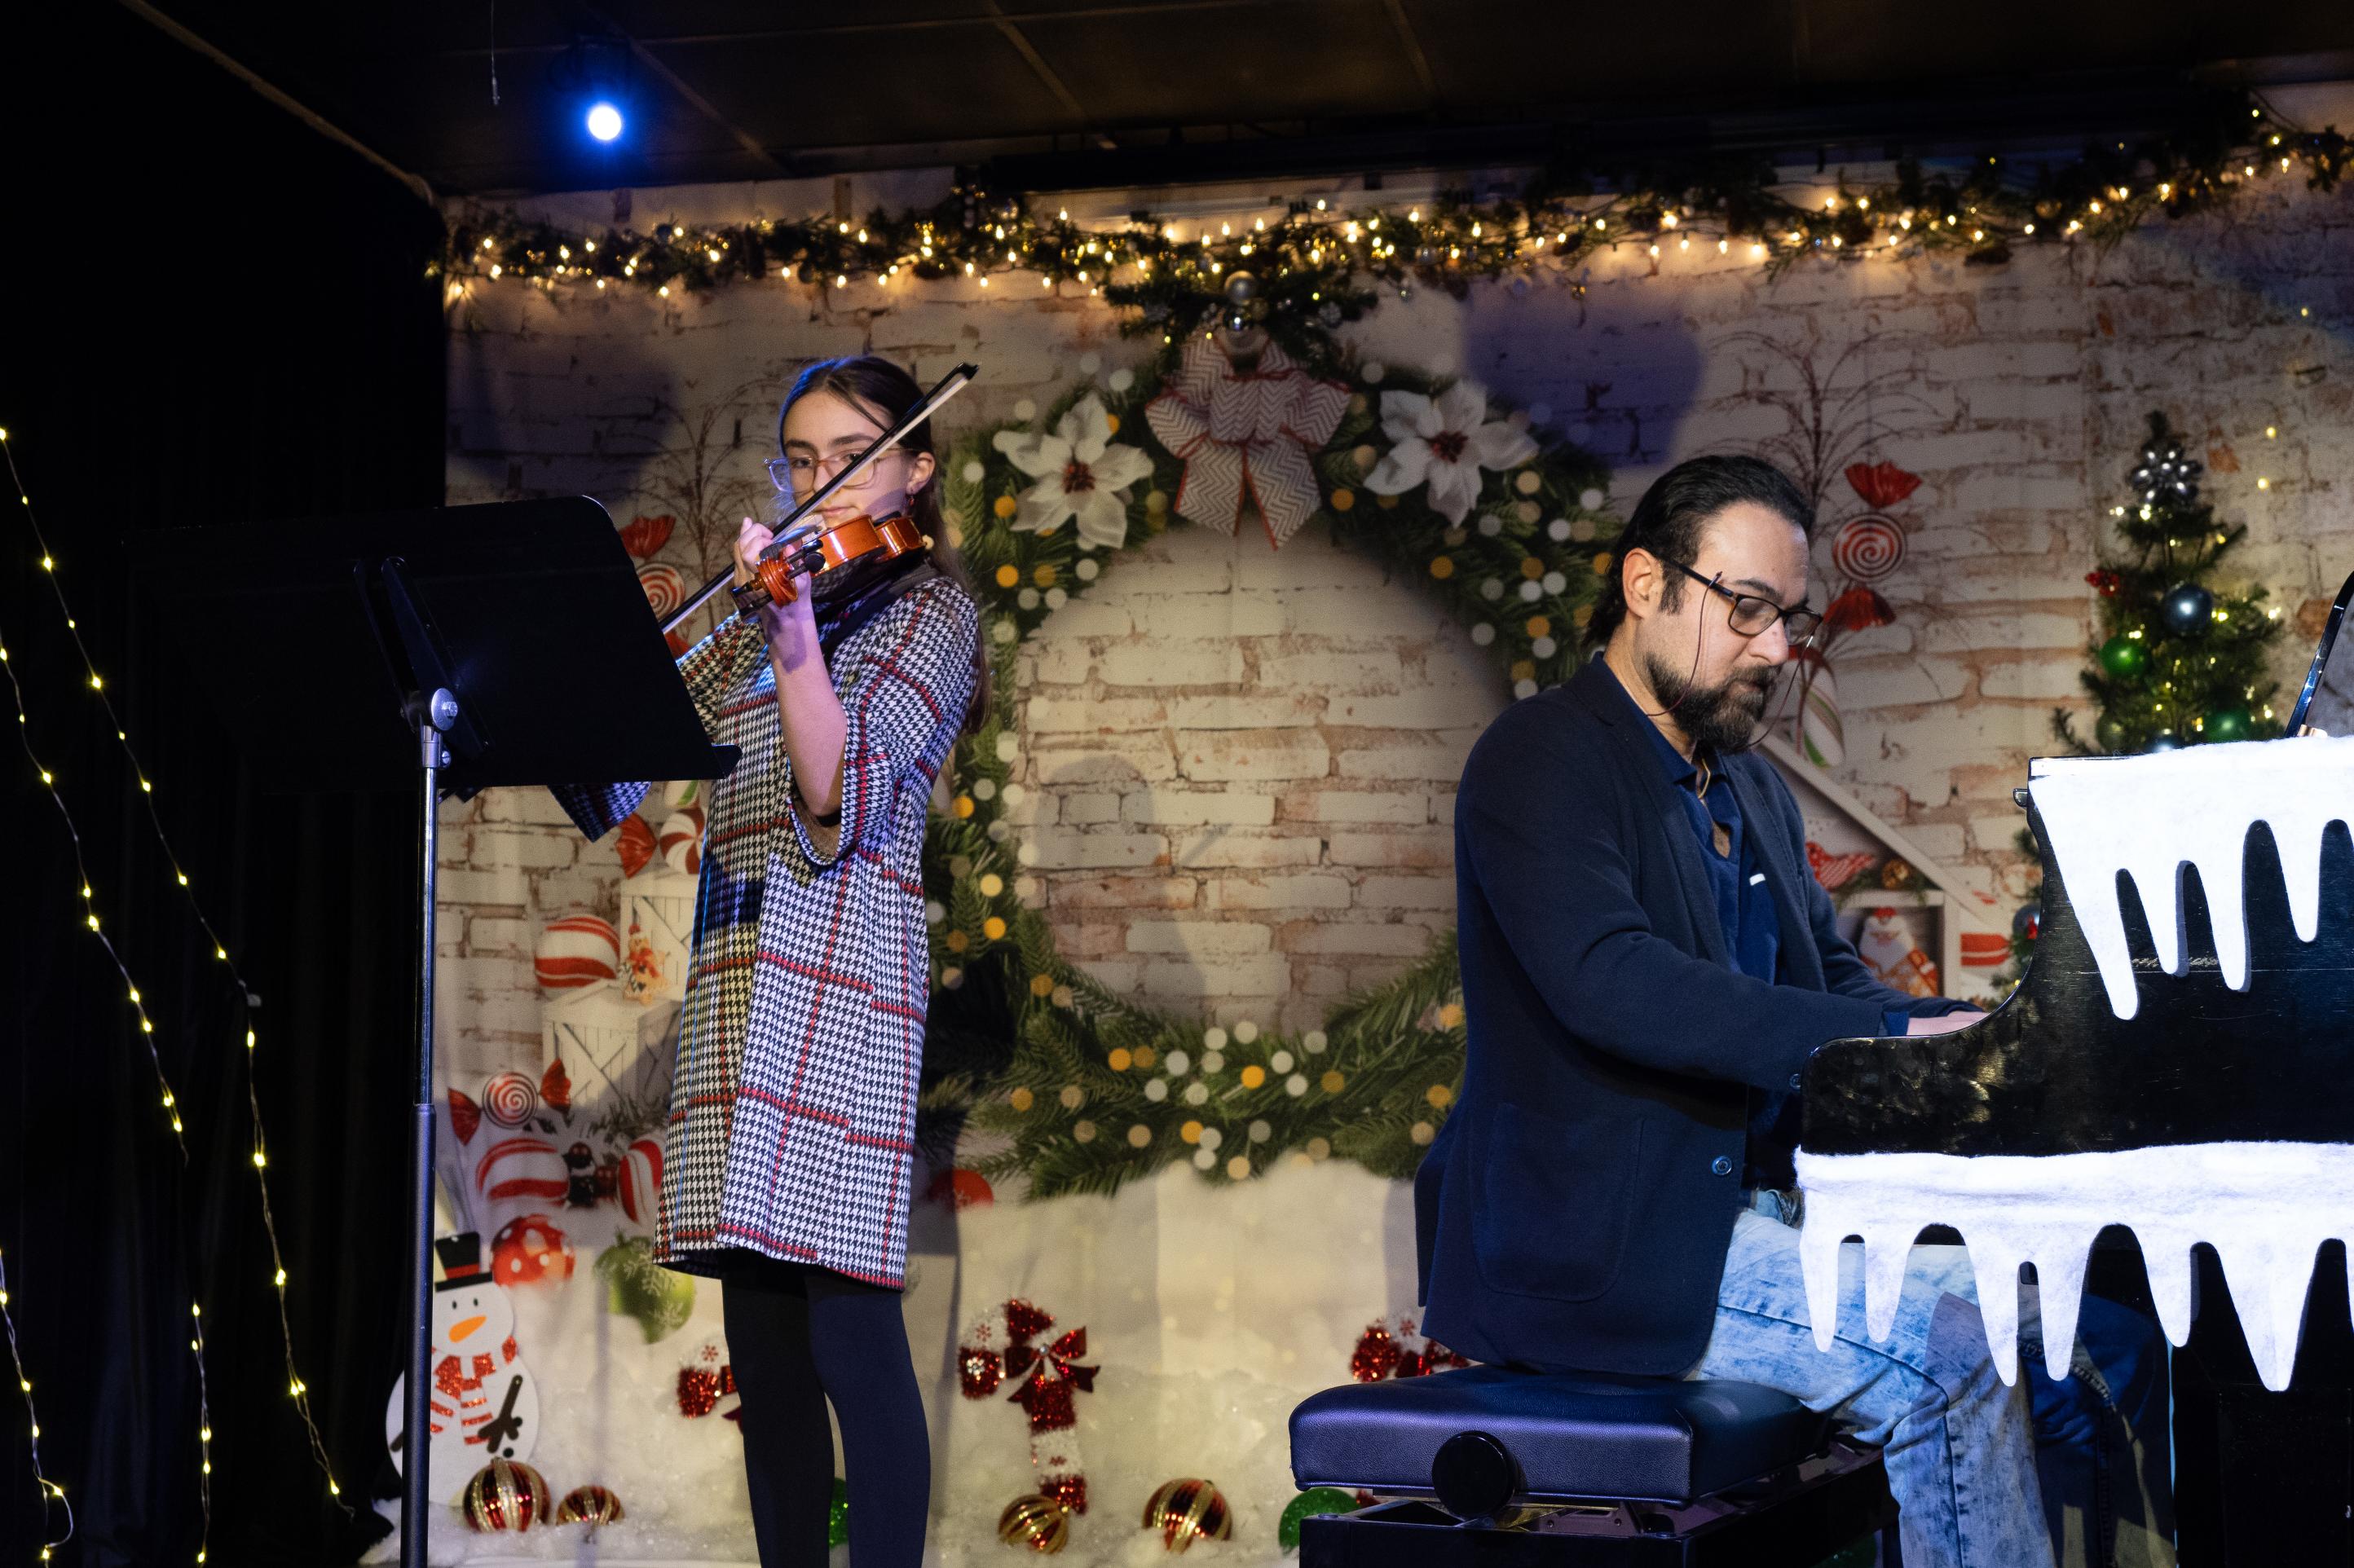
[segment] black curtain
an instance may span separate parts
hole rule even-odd
[[[0,740],[12,868],[0,1141],[0,1248],[48,1475],[64,1488],[78,1526],[60,1563],[188,1564],[199,1546],[202,1486],[210,1483],[209,1563],[314,1565],[350,1560],[382,1531],[367,1503],[384,1464],[383,1419],[401,1319],[415,827],[407,797],[305,798],[245,768],[215,698],[149,628],[123,583],[143,535],[157,528],[428,506],[441,500],[443,360],[437,289],[424,275],[440,225],[419,196],[118,5],[51,6],[14,41],[0,125],[9,173],[0,284],[0,419],[85,641],[140,761],[133,769],[90,689],[14,491],[0,525],[0,630],[30,718],[22,729],[71,807],[82,858],[13,734]],[[249,1081],[270,1134],[268,1179],[288,1273],[291,1342],[352,1519],[330,1504],[292,1400],[251,1155]],[[29,1563],[45,1524],[27,1462],[27,1423],[12,1379],[0,1391],[0,1557]],[[103,927],[143,991],[155,1033],[142,1036],[121,976],[85,922],[84,874]],[[249,1013],[175,880],[183,869],[260,1003]],[[186,1155],[175,1148],[149,1043],[177,1093]],[[205,1387],[190,1350],[192,1301],[202,1306]],[[142,772],[178,864],[157,847]],[[212,1473],[200,1474],[198,1430],[208,1406]]]

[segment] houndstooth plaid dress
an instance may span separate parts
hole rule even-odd
[[[838,645],[828,662],[846,718],[839,830],[812,829],[793,808],[792,765],[780,739],[775,684],[764,639],[748,619],[732,615],[679,661],[680,672],[713,739],[742,748],[736,769],[712,787],[669,1121],[654,1255],[672,1269],[718,1276],[741,1251],[822,1266],[858,1280],[903,1286],[915,1116],[930,973],[920,863],[931,789],[959,735],[972,687],[978,609],[955,583],[937,577],[909,590]],[[556,794],[585,834],[599,839],[634,810],[649,785],[558,788]]]

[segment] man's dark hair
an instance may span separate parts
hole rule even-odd
[[[1691,459],[1664,472],[1647,489],[1621,533],[1587,628],[1590,645],[1604,645],[1625,619],[1628,609],[1623,587],[1623,559],[1628,549],[1641,548],[1664,560],[1690,567],[1694,563],[1707,523],[1728,507],[1745,501],[1771,509],[1811,537],[1815,510],[1795,482],[1771,463],[1750,456],[1721,455]],[[1663,607],[1671,611],[1679,608],[1686,583],[1681,574],[1669,574],[1663,592]]]

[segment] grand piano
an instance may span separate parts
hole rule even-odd
[[[2020,1266],[2032,1264],[2049,1369],[2063,1376],[2089,1271],[2148,1306],[2174,1346],[2182,1562],[2249,1561],[2354,1561],[2349,1491],[2354,1374],[2344,1247],[2354,1235],[2354,639],[2341,651],[2337,633],[2354,590],[2351,578],[2334,609],[2284,738],[2118,757],[2037,758],[2020,794],[2042,863],[2041,928],[2021,987],[1982,1022],[1943,1036],[1832,1042],[1815,1054],[1803,1077],[1802,1254],[1816,1339],[1829,1344],[1841,1243],[1863,1243],[1868,1331],[1889,1333],[1908,1252],[1925,1229],[1950,1227],[1969,1249],[1991,1352],[2006,1381],[2016,1381]]]

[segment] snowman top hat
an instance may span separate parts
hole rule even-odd
[[[435,1282],[436,1291],[461,1288],[493,1282],[482,1266],[479,1233],[468,1232],[436,1239],[435,1247],[442,1266],[443,1277]]]

